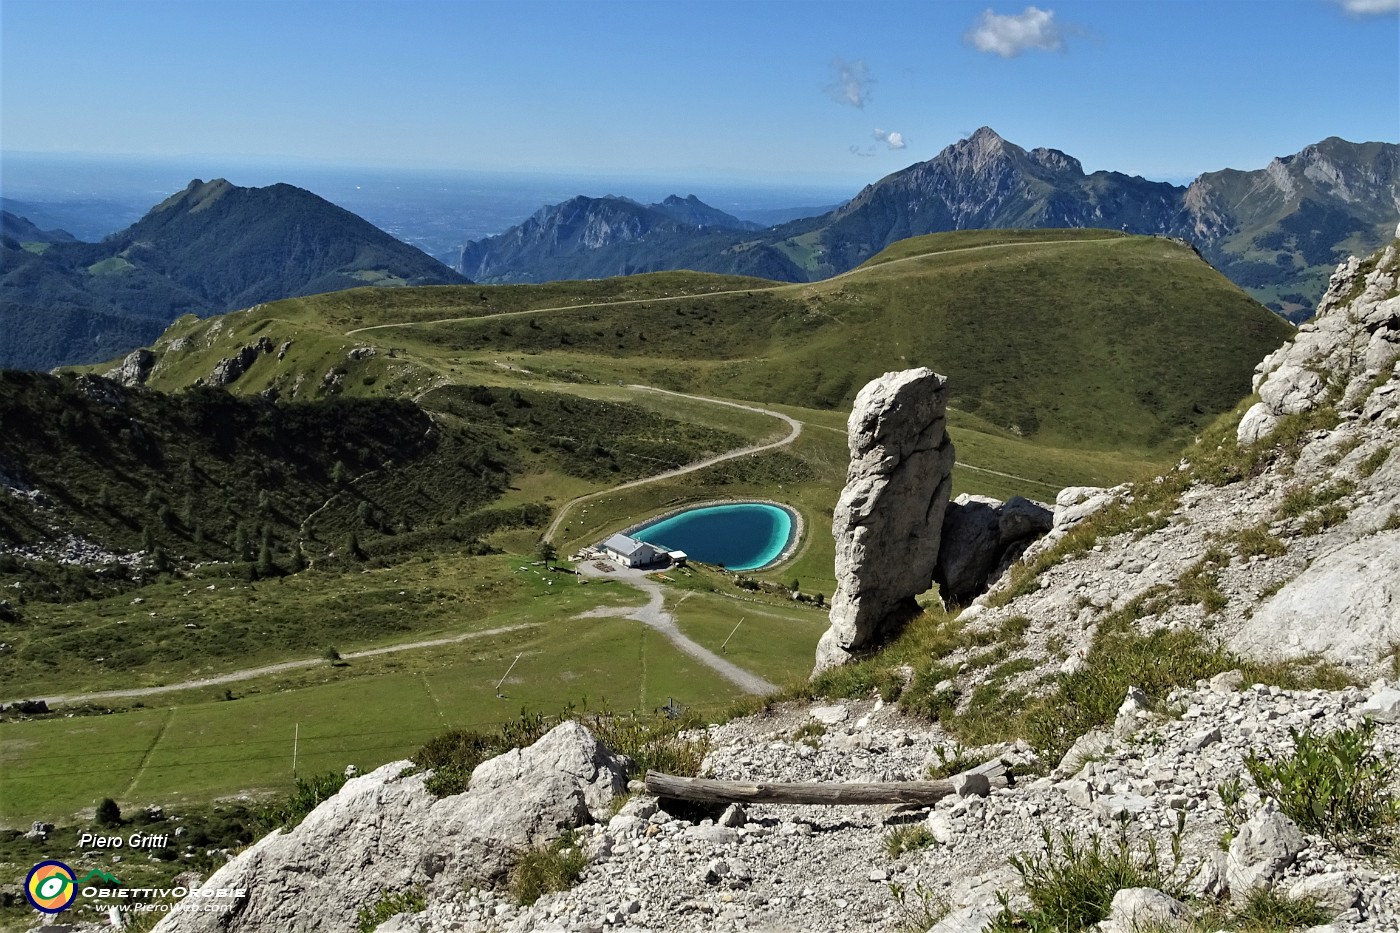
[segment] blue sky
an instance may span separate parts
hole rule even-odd
[[[925,158],[984,124],[1020,145],[1062,148],[1086,165],[1176,181],[1223,167],[1251,169],[1333,134],[1355,141],[1400,138],[1400,0],[1108,0],[1037,3],[768,0],[641,2],[354,2],[0,0],[0,146],[8,151],[168,157],[202,155],[407,167],[568,172],[864,183]]]

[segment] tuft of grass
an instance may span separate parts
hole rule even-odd
[[[802,742],[815,749],[820,745],[819,738],[826,734],[826,727],[821,723],[814,720],[804,724],[790,734],[790,740],[796,742]]]
[[[357,913],[356,921],[358,933],[371,933],[387,920],[400,913],[417,913],[426,909],[426,898],[421,888],[413,888],[405,891],[395,892],[382,891],[379,897],[372,905],[361,908]]]
[[[1167,866],[1159,855],[1155,840],[1148,838],[1144,853],[1134,853],[1125,826],[1121,824],[1113,841],[1107,845],[1096,835],[1086,847],[1070,833],[1062,833],[1057,840],[1048,829],[1041,830],[1046,849],[1043,854],[1012,856],[1010,862],[1021,877],[1030,908],[1013,912],[1004,894],[1002,912],[988,929],[994,933],[1029,931],[1033,933],[1053,933],[1090,928],[1107,918],[1113,897],[1121,888],[1150,887],[1178,898],[1185,896],[1184,881],[1176,876],[1181,862],[1181,823],[1171,840],[1172,860]]]
[[[952,903],[945,895],[930,890],[921,883],[916,883],[912,891],[899,882],[889,882],[889,889],[896,906],[897,917],[894,928],[897,933],[924,933],[944,919],[952,910]]]
[[[1273,889],[1259,887],[1251,890],[1242,903],[1226,911],[1208,912],[1197,920],[1191,929],[1204,931],[1229,930],[1239,933],[1276,933],[1280,931],[1303,930],[1328,923],[1334,919],[1333,914],[1321,906],[1317,899],[1308,897],[1291,898]]]
[[[1356,471],[1360,477],[1367,478],[1373,475],[1383,465],[1389,460],[1393,447],[1387,446],[1378,449],[1357,463]]]
[[[884,836],[884,850],[891,859],[896,859],[907,852],[917,851],[938,844],[933,834],[923,823],[895,827]]]
[[[1262,522],[1256,525],[1237,530],[1224,538],[1224,543],[1234,547],[1239,556],[1246,559],[1254,556],[1277,557],[1286,553],[1286,546],[1270,532],[1268,522]]]
[[[588,861],[573,833],[569,832],[547,845],[523,851],[509,873],[508,885],[512,897],[519,906],[531,906],[546,894],[569,889],[576,883]]]
[[[960,743],[951,747],[939,746],[934,750],[940,762],[928,765],[925,772],[925,778],[929,780],[936,780],[950,777],[960,773],[980,763],[971,756]]]
[[[1400,804],[1391,788],[1397,774],[1397,761],[1393,754],[1377,752],[1373,747],[1375,727],[1369,720],[1364,725],[1323,735],[1290,728],[1295,748],[1291,753],[1255,755],[1251,753],[1244,762],[1260,792],[1276,800],[1281,810],[1306,831],[1326,838],[1338,846],[1370,852],[1379,851],[1393,841],[1400,824]]]
[[[1354,482],[1344,479],[1319,487],[1303,487],[1295,488],[1286,493],[1277,510],[1278,517],[1283,518],[1299,517],[1307,513],[1331,504],[1354,492],[1356,487]]]

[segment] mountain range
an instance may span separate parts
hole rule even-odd
[[[528,221],[497,236],[467,243],[456,267],[466,275],[488,282],[528,282],[684,268],[806,282],[850,270],[897,240],[923,234],[965,229],[1092,227],[1184,238],[1226,275],[1276,312],[1296,321],[1310,313],[1335,263],[1350,253],[1368,253],[1389,240],[1400,217],[1400,145],[1379,142],[1353,143],[1332,136],[1256,171],[1225,170],[1203,174],[1184,187],[1108,171],[1085,173],[1080,161],[1056,149],[1022,149],[985,126],[928,161],[912,165],[869,186],[844,205],[819,216],[793,221],[756,234],[696,225],[620,222],[636,206],[617,198],[578,198],[541,210]]]
[[[0,347],[0,367],[42,368],[104,359],[155,339],[176,317],[191,313],[202,317],[276,299],[363,286],[462,284],[466,280],[423,252],[398,240],[355,215],[303,189],[283,184],[260,188],[238,187],[222,179],[206,182],[197,180],[160,204],[138,222],[98,243],[76,242],[7,214],[0,249],[0,326],[8,336]]]

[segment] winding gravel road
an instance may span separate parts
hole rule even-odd
[[[619,569],[604,575],[585,565],[582,569],[585,574],[603,579],[614,579],[636,587],[648,595],[648,603],[634,609],[602,607],[580,614],[579,618],[620,617],[642,622],[662,634],[679,650],[708,667],[749,694],[764,695],[776,692],[779,688],[770,682],[749,672],[696,643],[681,632],[671,614],[665,608],[662,586],[647,576],[644,571]]]

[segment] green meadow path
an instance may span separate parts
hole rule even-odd
[[[51,705],[83,703],[114,699],[147,697],[160,694],[221,685],[294,670],[324,665],[328,663],[323,657],[282,662],[172,684],[141,688],[116,689],[89,693],[37,698]],[[358,651],[345,652],[340,658],[346,661],[406,651],[440,646],[535,627],[539,623],[523,623],[485,630]],[[4,704],[18,701],[10,700]]]
[[[788,425],[789,434],[775,441],[736,449],[667,471],[580,496],[566,502],[558,511],[543,535],[544,540],[551,541],[561,526],[566,515],[577,505],[596,498],[639,486],[673,478],[729,460],[786,446],[796,440],[802,432],[804,423],[782,413],[751,405],[635,384],[627,387],[634,390],[659,393],[692,400],[736,408],[770,416],[781,420]]]

